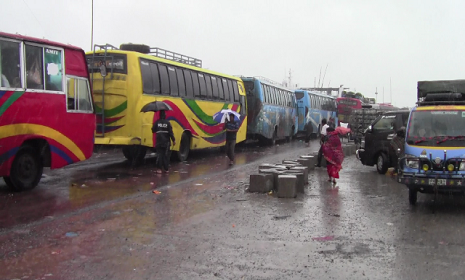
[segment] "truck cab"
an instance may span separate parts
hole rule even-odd
[[[435,194],[444,193],[464,193],[465,178],[465,80],[451,80],[447,81],[418,81],[418,100],[417,105],[411,112],[406,130],[405,145],[405,156],[399,160],[399,171],[397,179],[399,183],[404,184],[409,190],[409,201],[412,205],[416,204],[418,192]]]
[[[408,110],[399,110],[397,111],[392,111],[384,113],[376,118],[366,129],[360,142],[360,146],[356,153],[357,157],[363,165],[372,166],[376,165],[377,171],[381,174],[385,174],[389,167],[393,167],[398,163],[394,161],[396,157],[390,146],[390,142],[395,135],[396,131],[406,126],[410,111]]]

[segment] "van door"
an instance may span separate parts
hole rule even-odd
[[[382,116],[376,121],[371,125],[371,131],[367,131],[365,135],[365,145],[366,161],[367,165],[373,165],[376,163],[377,157],[380,152],[384,152],[388,157],[390,140],[388,139],[388,135],[392,134],[396,125],[396,114],[387,114]]]

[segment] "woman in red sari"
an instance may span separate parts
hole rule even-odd
[[[327,162],[327,172],[329,177],[328,181],[332,182],[336,185],[336,181],[339,177],[339,172],[342,168],[342,163],[344,158],[344,154],[342,149],[342,145],[339,136],[339,132],[334,130],[334,128],[327,128],[327,133],[325,141],[323,145],[323,154]]]

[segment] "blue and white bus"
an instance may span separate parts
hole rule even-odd
[[[285,139],[289,140],[297,133],[297,105],[294,93],[293,91],[267,79],[262,77],[241,77],[244,83],[247,97],[247,139],[254,139],[274,145],[276,140]]]
[[[328,95],[313,91],[303,90],[298,89],[294,91],[297,102],[298,110],[298,130],[297,134],[298,136],[306,134],[306,124],[312,124],[310,125],[312,135],[319,136],[321,129],[321,122],[323,118],[326,118],[328,122],[330,118],[333,118],[336,125],[338,124],[337,111],[336,98]]]

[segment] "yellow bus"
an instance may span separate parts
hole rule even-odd
[[[96,121],[95,145],[113,145],[122,146],[123,155],[130,161],[141,161],[145,156],[148,148],[154,148],[155,137],[150,129],[160,114],[151,112],[140,113],[142,106],[154,101],[164,101],[172,107],[173,111],[166,111],[166,117],[172,125],[176,143],[171,149],[178,160],[185,161],[188,157],[190,150],[225,146],[225,135],[223,125],[213,120],[213,115],[223,109],[231,109],[241,114],[241,121],[237,136],[237,143],[246,140],[247,111],[244,84],[240,78],[203,69],[201,60],[165,50],[137,44],[123,44],[118,48],[108,44],[94,46],[94,51],[85,53],[92,82],[94,102],[97,114]]]

